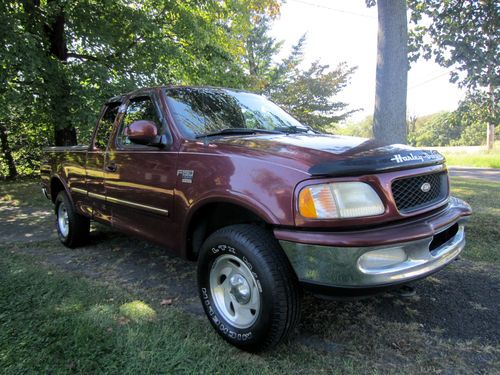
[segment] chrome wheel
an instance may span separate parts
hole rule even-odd
[[[214,262],[210,272],[209,280],[211,292],[217,310],[232,324],[236,327],[242,329],[250,327],[257,320],[260,310],[260,295],[256,280],[248,266],[236,256],[227,254],[221,256]]]
[[[69,233],[69,218],[67,210],[64,203],[62,202],[61,202],[58,207],[57,219],[59,230],[60,232],[63,237],[67,237]]]

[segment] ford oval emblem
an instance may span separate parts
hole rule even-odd
[[[431,188],[431,184],[427,182],[426,182],[422,184],[420,188],[422,192],[423,191],[425,193],[429,192]]]

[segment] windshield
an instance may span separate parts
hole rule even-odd
[[[166,90],[168,105],[175,122],[187,138],[195,138],[207,135],[223,135],[238,134],[234,132],[228,132],[227,129],[237,129],[241,130],[252,129],[268,132],[283,132],[287,133],[306,132],[311,130],[299,122],[276,105],[263,97],[255,94],[222,89],[206,88],[174,88]]]

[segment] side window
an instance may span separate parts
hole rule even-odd
[[[99,122],[95,138],[94,145],[101,150],[106,150],[108,144],[109,138],[112,132],[115,119],[118,113],[120,103],[110,103],[107,107],[102,117]]]
[[[157,134],[162,134],[161,124],[162,124],[157,112],[156,106],[150,97],[146,96],[147,97],[138,97],[131,100],[128,106],[121,125],[117,139],[118,145],[123,146],[131,145],[132,144],[126,135],[125,130],[129,125],[138,120],[148,120],[154,122],[157,127]]]

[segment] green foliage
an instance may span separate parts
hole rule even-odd
[[[321,131],[326,131],[332,124],[344,119],[355,111],[347,109],[348,104],[332,100],[349,82],[350,77],[354,72],[356,68],[348,67],[346,63],[341,63],[332,70],[328,65],[324,65],[317,61],[312,63],[307,69],[303,69],[305,35],[301,37],[287,57],[277,63],[273,61],[273,57],[281,49],[281,43],[267,35],[269,28],[269,23],[265,19],[259,21],[253,28],[249,36],[246,40],[247,52],[245,61],[255,90],[263,93],[286,110],[301,122]]]
[[[336,129],[335,133],[340,135],[353,136],[367,138],[373,138],[373,116],[367,116],[366,118],[360,121],[356,122],[349,122],[344,125],[339,125]]]
[[[498,134],[500,130],[498,126],[499,121],[498,114],[500,113],[499,109],[499,103],[490,103],[490,99],[489,95],[481,92],[476,92],[476,93],[468,95],[459,105],[455,113],[458,122],[460,122],[462,126],[461,142],[455,145],[477,145],[484,144],[487,125],[488,123],[497,124],[495,129]],[[492,110],[492,105],[494,109]]]
[[[269,25],[280,9],[278,0],[192,0],[188,1],[138,0],[67,1],[61,0],[24,0],[20,2],[0,0],[0,40],[5,47],[0,53],[0,139],[0,178],[12,173],[9,161],[9,154],[20,175],[37,174],[43,148],[48,145],[85,144],[89,142],[100,106],[109,97],[141,87],[165,84],[212,85],[248,89],[263,93],[281,105],[303,122],[319,129],[323,129],[348,115],[347,104],[331,100],[347,84],[354,69],[342,64],[333,69],[317,62],[302,70],[304,37],[300,39],[288,57],[279,62],[273,61],[282,44],[268,35]]]
[[[469,92],[468,102],[473,102],[475,107],[473,112],[476,117],[476,121],[468,119],[461,122],[477,128],[479,121],[483,123],[486,130],[486,124],[498,125],[500,121],[500,112],[498,102],[500,94],[499,84],[500,80],[500,69],[498,63],[500,56],[499,39],[500,41],[498,2],[494,0],[445,0],[409,0],[409,6],[411,10],[411,21],[416,25],[410,33],[410,59],[416,61],[421,55],[426,59],[434,58],[437,63],[444,67],[453,68],[450,78],[450,82],[457,82],[460,86],[468,88]],[[464,137],[475,143],[479,142],[472,133],[476,133],[476,129],[470,129]]]
[[[498,64],[500,57],[500,51],[498,47],[499,37],[498,25],[500,21],[497,2],[493,0],[445,0],[409,0],[408,3],[411,10],[411,21],[416,25],[411,34],[411,58],[415,60],[422,55],[426,59],[434,58],[437,63],[443,66],[455,68],[457,71],[452,72],[451,78],[452,82],[458,82],[463,86],[474,89],[478,87],[488,87],[492,85],[497,89],[500,78],[500,70]],[[459,72],[463,72],[462,76]]]
[[[488,108],[483,101],[485,96],[479,95],[468,95],[459,105],[458,109],[453,112],[443,112],[415,119],[414,123],[410,123],[409,130],[409,143],[416,146],[464,146],[481,145],[485,143],[486,124],[490,113]]]
[[[273,57],[278,53],[282,46],[283,42],[277,42],[275,38],[268,36],[270,25],[270,18],[262,18],[257,21],[245,41],[245,48],[246,52],[243,57],[244,66],[247,67],[250,78],[250,85],[255,89],[260,91],[266,88],[269,84],[270,79],[269,75],[273,68]]]
[[[338,94],[349,82],[350,75],[354,72],[355,68],[348,68],[345,63],[340,64],[333,70],[329,71],[329,66],[314,62],[309,68],[303,71],[296,67],[283,79],[268,87],[267,92],[271,99],[277,103],[300,121],[318,130],[322,131],[332,123],[336,123],[346,118],[355,111],[352,110],[346,110],[347,104],[342,102],[332,101],[332,97]]]
[[[68,1],[58,0],[13,2],[8,0],[0,0],[0,40],[5,47],[0,53],[0,121],[7,130],[7,142],[21,174],[30,174],[37,169],[42,147],[51,144],[81,143],[88,143],[100,107],[107,98],[139,87],[171,83],[217,85],[236,87],[247,87],[249,80],[241,62],[244,51],[243,40],[251,28],[249,14],[273,17],[279,12],[279,3],[275,0],[192,0],[188,1],[138,0]],[[0,157],[0,171],[3,177],[7,172],[4,151]]]
[[[456,122],[453,114],[448,112],[442,112],[432,116],[415,128],[414,132],[409,134],[409,143],[418,146],[445,146],[449,145],[451,141],[460,138],[461,129]]]

